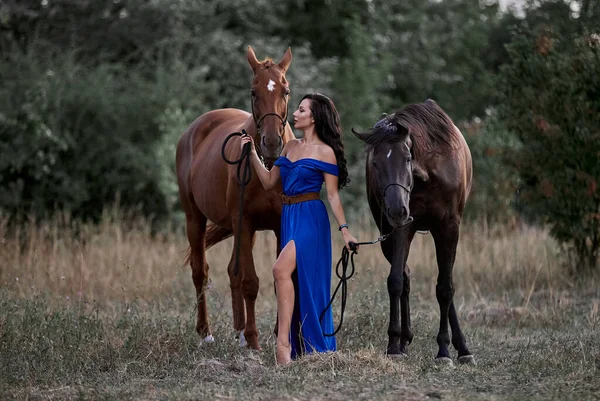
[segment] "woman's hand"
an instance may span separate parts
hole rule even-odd
[[[351,242],[356,244],[359,242],[358,241],[355,237],[351,235],[348,229],[349,228],[343,228],[342,231],[343,238],[346,245],[347,250],[349,251],[353,251],[348,243],[352,243]],[[357,245],[356,246],[354,250],[358,251],[359,246]]]
[[[242,134],[241,139],[241,146],[242,150],[243,148],[246,143],[250,143],[251,145],[251,152],[254,153],[256,152],[254,143],[253,139],[250,135],[246,134]]]

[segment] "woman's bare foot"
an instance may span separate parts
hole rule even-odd
[[[277,365],[286,365],[290,363],[291,361],[291,346],[288,342],[288,344],[282,344],[278,342],[276,346],[276,361]]]

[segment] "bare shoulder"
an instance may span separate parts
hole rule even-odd
[[[336,156],[333,150],[330,146],[324,144],[320,146],[319,147],[319,159],[332,164],[337,164],[337,161]]]
[[[281,153],[281,156],[287,156],[288,152],[296,146],[301,141],[298,139],[293,139],[289,141],[288,141],[284,146]]]

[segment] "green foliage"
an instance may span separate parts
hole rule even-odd
[[[0,50],[4,51],[16,44],[23,51],[41,42],[63,49],[78,49],[78,60],[87,64],[94,64],[98,62],[123,62],[134,65],[141,61],[146,51],[154,47],[166,37],[170,36],[174,28],[175,13],[169,12],[147,0],[100,0],[96,1],[58,0],[43,1],[37,0],[5,0],[0,8]]]
[[[518,182],[518,174],[513,170],[506,167],[506,160],[520,150],[520,144],[516,137],[505,128],[504,124],[494,116],[483,122],[474,122],[461,128],[469,146],[473,162],[473,183],[471,193],[465,209],[465,218],[470,219],[481,219],[490,224],[497,223],[505,223],[516,217],[514,208],[515,198]]]
[[[519,154],[506,130],[505,114],[489,122],[488,114],[502,99],[495,95],[494,76],[513,57],[504,49],[515,29],[552,28],[557,37],[580,34],[600,16],[598,2],[548,0],[527,2],[522,18],[514,13],[499,13],[498,3],[479,0],[411,1],[390,0],[269,1],[133,0],[83,2],[71,0],[7,0],[0,7],[0,50],[6,57],[0,67],[0,175],[0,212],[11,215],[32,213],[42,217],[58,209],[68,209],[76,217],[97,219],[102,209],[118,200],[122,206],[162,220],[180,212],[174,169],[174,148],[182,132],[196,117],[209,110],[226,107],[249,109],[248,89],[251,72],[245,59],[246,46],[253,45],[259,58],[270,56],[277,61],[290,45],[295,56],[287,75],[291,85],[290,113],[306,92],[322,92],[332,97],[342,117],[351,183],[342,193],[349,218],[364,210],[364,156],[362,144],[350,133],[350,128],[365,130],[382,116],[410,103],[433,98],[459,123],[483,119],[478,135],[466,135],[473,153],[475,187],[467,208],[467,217],[503,221],[511,216],[517,177],[505,166],[504,152]],[[532,216],[522,195],[517,209]]]
[[[468,120],[476,116],[485,117],[485,109],[490,103],[489,95],[492,90],[491,71],[486,69],[485,62],[490,44],[488,39],[499,18],[497,4],[466,0],[448,0],[443,2],[433,1],[391,1],[380,5],[384,10],[380,17],[381,28],[378,33],[378,39],[381,44],[379,52],[393,57],[387,72],[385,92],[393,101],[386,111],[390,112],[407,103],[422,102],[428,98],[434,99],[455,121]]]
[[[71,210],[75,216],[97,218],[105,205],[112,203],[118,193],[123,205],[130,208],[139,206],[145,214],[159,216],[166,214],[164,199],[154,180],[159,168],[151,155],[152,147],[161,135],[154,117],[161,108],[159,100],[143,80],[129,74],[117,65],[103,65],[93,68],[74,64],[70,56],[40,53],[15,57],[9,65],[5,64],[0,74],[8,84],[2,90],[3,115],[0,133],[2,139],[0,177],[2,184],[11,189],[0,196],[0,206],[9,212],[17,210],[42,216],[56,208]],[[22,100],[11,102],[14,96],[23,96]],[[17,77],[12,77],[15,68],[19,71]]]
[[[597,34],[583,34],[559,37],[548,29],[516,38],[509,48],[511,63],[502,69],[500,84],[502,95],[501,117],[510,129],[517,134],[522,144],[521,149],[513,154],[512,165],[517,168],[524,185],[521,191],[523,199],[522,207],[525,213],[550,225],[552,234],[560,241],[572,247],[577,257],[576,268],[597,267],[600,244],[600,191],[598,187],[600,176],[600,105],[600,39]]]

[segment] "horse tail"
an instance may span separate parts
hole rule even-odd
[[[215,224],[209,224],[207,227],[205,237],[205,250],[207,250],[218,243],[232,236],[234,234],[231,230],[221,227]],[[186,251],[186,255],[182,266],[189,265],[191,261],[191,247],[188,247]]]
[[[205,241],[205,249],[208,250],[209,248],[225,239],[229,238],[233,235],[233,231],[222,227],[212,223],[207,226]]]
[[[186,255],[184,261],[181,266],[182,267],[183,267],[190,264],[191,260],[191,247],[188,247],[186,251]]]

